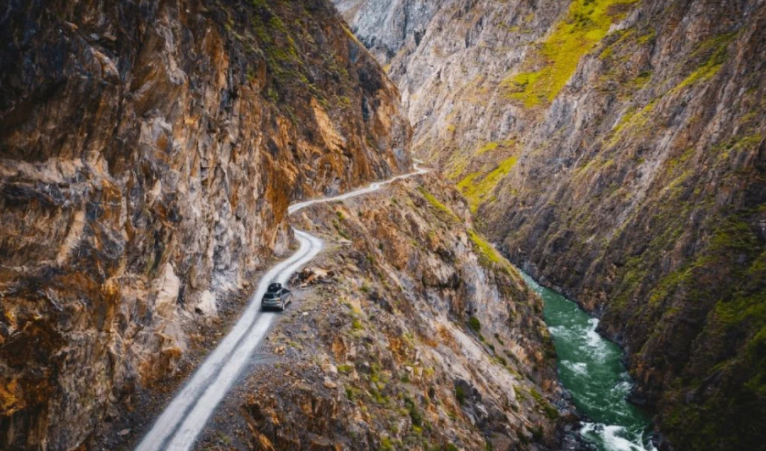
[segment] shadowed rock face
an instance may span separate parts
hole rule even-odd
[[[657,406],[659,428],[677,449],[714,450],[761,448],[765,434],[759,425],[766,421],[765,300],[766,204],[766,84],[764,80],[766,5],[761,1],[714,2],[710,1],[457,1],[394,3],[376,19],[369,17],[382,2],[358,2],[345,13],[361,40],[389,56],[389,74],[398,84],[415,130],[414,152],[441,164],[446,175],[455,181],[484,221],[482,228],[516,262],[538,278],[576,298],[585,308],[601,313],[603,329],[627,348],[631,371],[639,383],[635,399]],[[387,17],[410,17],[423,8],[412,3],[432,5],[420,40],[406,26]],[[380,23],[399,24],[399,39],[389,53],[391,30],[374,28]]]
[[[366,51],[345,28],[332,7],[324,1],[224,2],[96,1],[63,2],[11,0],[0,9],[0,232],[0,449],[71,450],[89,441],[102,423],[121,416],[115,402],[132,409],[130,396],[136,389],[150,387],[177,372],[189,346],[188,326],[215,319],[221,300],[240,291],[254,271],[264,268],[267,257],[286,250],[289,236],[284,220],[290,200],[341,191],[408,168],[409,127],[398,111],[398,93]]]
[[[348,19],[358,33],[359,38],[376,58],[383,64],[389,64],[392,60],[397,58],[406,47],[412,49],[418,46],[435,14],[445,7],[448,2],[413,0],[383,0],[379,1],[357,0],[337,0],[333,2],[341,14]]]

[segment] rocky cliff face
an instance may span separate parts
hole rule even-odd
[[[288,203],[293,199],[340,191],[408,168],[409,127],[398,110],[398,92],[327,2],[99,1],[60,2],[11,0],[0,7],[0,211],[0,449],[70,450],[86,444],[108,423],[134,407],[130,396],[137,390],[154,386],[179,370],[194,339],[187,331],[214,319],[221,304],[246,287],[248,278],[273,254],[285,251],[289,242],[285,218]]]
[[[527,289],[517,272],[473,229],[466,203],[434,174],[418,180],[399,182],[381,192],[339,203],[312,207],[292,217],[294,225],[324,239],[327,248],[319,258],[291,281],[297,300],[275,327],[259,356],[264,362],[241,390],[241,401],[220,412],[213,431],[208,433],[197,449],[251,449],[262,450],[337,449],[360,450],[497,449],[562,449],[561,434],[572,416],[556,382],[552,342],[541,319],[542,300]],[[227,440],[220,439],[222,426]]]
[[[602,327],[628,349],[630,369],[640,384],[635,398],[658,407],[657,424],[669,441],[662,446],[693,450],[756,449],[765,439],[759,427],[766,419],[765,315],[766,201],[766,84],[764,80],[766,5],[763,1],[745,0],[724,3],[709,1],[457,1],[441,1],[418,39],[401,38],[391,53],[389,73],[401,88],[415,131],[416,152],[440,163],[484,220],[481,228],[515,261],[537,277],[562,290],[603,316]],[[347,13],[357,34],[368,44],[382,46],[372,25],[417,10],[411,3],[395,2],[379,21],[361,17],[377,2],[362,2]],[[400,24],[400,37],[408,29]]]
[[[353,25],[359,37],[365,45],[380,62],[387,65],[394,59],[401,60],[402,53],[407,51],[406,46],[410,51],[419,45],[434,16],[442,9],[445,2],[434,1],[404,0],[384,0],[378,1],[356,0],[335,0],[335,4],[338,9]]]

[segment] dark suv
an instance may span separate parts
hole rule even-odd
[[[284,311],[288,305],[292,303],[292,295],[291,291],[285,288],[279,283],[271,283],[268,287],[267,291],[264,295],[261,302],[261,310],[275,310]]]

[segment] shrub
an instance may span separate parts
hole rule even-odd
[[[463,387],[459,385],[455,387],[455,396],[458,402],[462,405],[465,403],[466,395],[464,390]]]
[[[471,316],[468,320],[468,324],[471,329],[476,332],[480,332],[481,326],[479,319],[474,316]]]
[[[421,414],[415,405],[413,401],[409,398],[405,398],[405,403],[407,406],[410,417],[413,425],[419,427],[423,426],[423,419]]]

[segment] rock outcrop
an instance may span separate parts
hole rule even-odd
[[[191,342],[186,328],[212,320],[225,300],[241,292],[254,272],[290,245],[285,213],[290,200],[341,191],[409,168],[409,126],[398,110],[398,93],[376,62],[346,28],[330,3],[323,1],[99,1],[58,2],[10,0],[0,10],[0,256],[0,449],[70,450],[88,446],[107,424],[134,408],[132,395],[179,372]]]
[[[512,0],[507,2],[456,0],[436,2],[387,2],[388,10],[375,9],[381,2],[341,2],[356,34],[390,65],[388,74],[398,83],[414,129],[415,153],[441,165],[446,175],[455,181],[483,220],[481,227],[515,263],[603,317],[602,328],[628,350],[630,370],[639,383],[634,399],[658,407],[657,423],[666,440],[661,447],[689,450],[755,449],[763,446],[766,416],[765,301],[766,215],[766,83],[763,74],[766,69],[766,4],[762,1],[575,0],[571,2]]]

